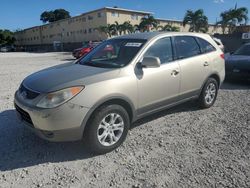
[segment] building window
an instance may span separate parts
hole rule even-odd
[[[88,20],[93,20],[93,16],[88,16]]]
[[[85,34],[87,34],[87,30],[85,28],[84,33]]]
[[[115,17],[119,17],[119,13],[117,12],[112,12],[112,16]]]
[[[83,17],[82,20],[84,22],[86,22],[86,17]]]
[[[132,14],[131,17],[132,20],[138,20],[138,15],[134,14]]]
[[[88,31],[90,33],[92,33],[92,29],[90,27]]]
[[[101,17],[103,17],[103,12],[99,12],[98,15],[99,19]]]

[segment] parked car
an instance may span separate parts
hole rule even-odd
[[[96,42],[94,43],[90,43],[86,44],[82,47],[74,50],[72,54],[74,58],[75,57],[77,59],[78,59],[89,53],[93,48],[100,44],[98,41],[98,43]]]
[[[225,48],[221,40],[217,38],[213,37],[213,39],[223,52],[225,51]]]
[[[151,114],[190,100],[197,100],[201,108],[210,108],[215,102],[219,88],[224,79],[225,73],[224,54],[210,36],[205,34],[161,32],[149,32],[122,36],[107,40],[94,49],[88,54],[76,62],[62,65],[43,70],[33,74],[24,79],[16,93],[14,103],[20,119],[41,137],[51,141],[71,141],[84,139],[86,144],[94,153],[106,153],[118,147],[125,139],[131,124],[137,120]],[[113,49],[114,55],[108,55],[107,47]]]
[[[14,47],[10,46],[4,46],[0,48],[0,52],[11,52],[15,51]]]
[[[246,80],[250,80],[250,43],[247,43],[241,46],[241,47],[228,57],[227,56],[225,66],[226,68],[226,78],[231,79]]]

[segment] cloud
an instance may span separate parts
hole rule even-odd
[[[214,3],[224,3],[224,0],[214,0]]]

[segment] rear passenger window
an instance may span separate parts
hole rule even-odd
[[[197,38],[198,41],[201,48],[202,53],[208,53],[216,50],[214,46],[205,40],[200,38]]]
[[[177,58],[180,59],[186,58],[198,55],[199,54],[201,54],[201,52],[198,44],[195,39],[195,38],[187,36],[176,36],[175,38],[175,42],[177,53]]]
[[[144,57],[148,56],[152,56],[157,57],[161,60],[161,64],[167,63],[171,61],[173,61],[173,55],[171,39],[168,36],[167,38],[163,38],[158,40],[148,49],[144,55]]]

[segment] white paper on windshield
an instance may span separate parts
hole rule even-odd
[[[139,47],[143,44],[141,43],[128,43],[124,46],[129,47]]]

